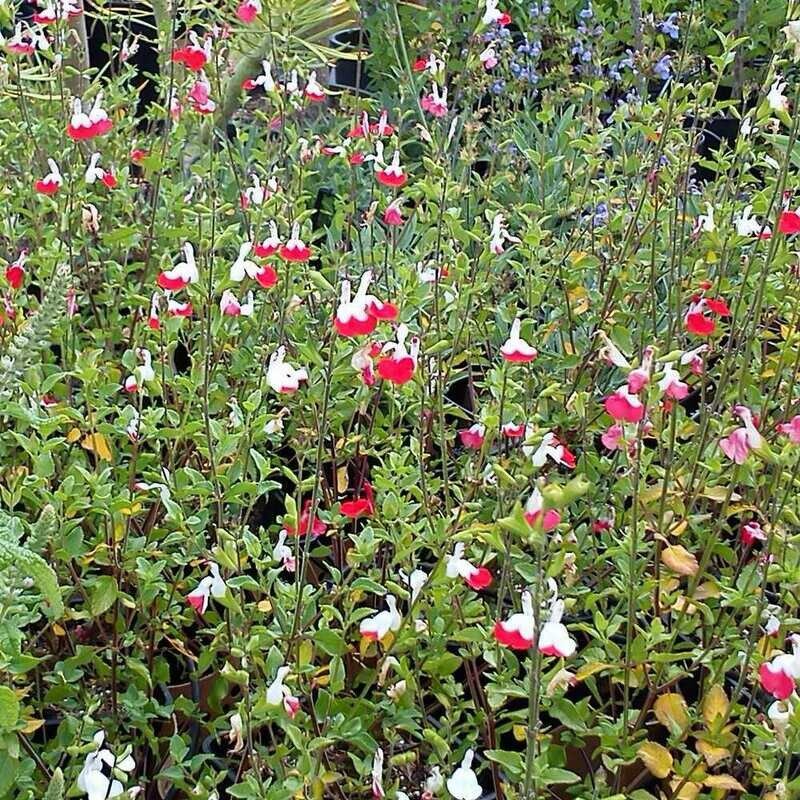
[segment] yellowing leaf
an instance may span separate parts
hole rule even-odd
[[[67,433],[66,438],[67,443],[73,443],[79,440],[81,436],[80,428],[74,427]]]
[[[265,599],[258,602],[257,607],[258,611],[262,613],[269,613],[272,609],[272,603],[268,600]]]
[[[590,662],[581,666],[576,672],[575,677],[577,681],[582,681],[591,676],[597,673],[607,669],[613,668],[616,665],[602,662]]]
[[[699,793],[701,788],[700,784],[694,782],[688,781],[678,790],[675,796],[678,800],[695,800]],[[669,782],[674,793],[678,786],[683,782],[683,778],[675,778]]]
[[[672,545],[663,549],[661,555],[661,561],[670,570],[680,575],[687,576],[692,576],[696,575],[699,569],[699,565],[695,556],[688,551],[681,545]]]
[[[708,788],[716,788],[737,791],[745,791],[745,788],[732,776],[725,774],[721,775],[709,776],[705,778],[704,783]]]
[[[711,727],[714,722],[718,717],[723,718],[727,716],[729,706],[729,702],[726,694],[724,690],[719,684],[715,684],[708,691],[703,701],[702,708],[703,717],[708,727]]]
[[[524,742],[527,737],[527,729],[525,725],[519,724],[515,724],[512,729],[513,735],[515,740],[519,742]]]
[[[52,630],[55,635],[59,637],[62,637],[66,635],[66,631],[62,626],[57,623],[52,623]]]
[[[727,748],[715,746],[703,740],[699,740],[696,744],[696,749],[703,757],[709,767],[712,767],[728,756],[729,752]]]
[[[675,693],[669,693],[661,695],[655,702],[653,709],[656,717],[660,723],[666,727],[673,733],[679,733],[684,731],[688,727],[689,721],[688,709],[682,695]]]
[[[33,733],[44,725],[44,719],[30,719],[25,721],[25,725],[23,729],[22,728],[22,733],[27,734],[31,734]]]
[[[111,462],[113,459],[112,452],[104,435],[99,433],[85,435],[80,445],[85,449],[95,454],[99,459]]]
[[[670,752],[663,746],[655,742],[645,742],[637,749],[637,755],[652,774],[658,778],[665,778],[670,774],[673,764],[673,758]]]

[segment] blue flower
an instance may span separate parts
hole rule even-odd
[[[669,15],[667,19],[662,22],[657,26],[658,30],[667,35],[674,40],[679,39],[680,34],[680,30],[675,22],[678,15],[676,11]]]
[[[588,2],[586,7],[579,12],[579,17],[585,20],[593,18],[593,11],[592,7],[591,2]]]
[[[671,56],[668,53],[660,58],[653,68],[654,74],[662,80],[667,81],[672,77],[671,62]]]
[[[529,6],[528,11],[530,17],[534,19],[538,17],[540,13],[540,10],[538,4],[534,3]]]
[[[503,79],[499,79],[491,84],[490,88],[491,92],[497,95],[501,94],[505,91],[506,87],[506,83]]]

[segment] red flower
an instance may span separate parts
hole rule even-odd
[[[355,499],[342,502],[340,506],[340,510],[343,515],[349,518],[354,519],[364,516],[371,516],[375,513],[374,497],[372,488],[370,483],[365,481],[363,487],[364,496]]]
[[[787,235],[791,235],[800,233],[800,211],[783,211],[779,219],[778,228],[779,232]]]
[[[298,528],[300,534],[289,522],[284,522],[284,528],[288,534],[293,536],[300,535],[304,535],[309,532],[312,536],[317,537],[325,534],[327,530],[327,525],[320,519],[315,516],[309,527],[310,519],[310,511],[312,503],[311,499],[307,499],[304,505],[300,516]]]

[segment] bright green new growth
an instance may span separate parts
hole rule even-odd
[[[60,593],[56,574],[52,568],[39,553],[57,529],[57,519],[53,507],[48,505],[43,510],[31,533],[24,544],[19,542],[20,534],[19,528],[14,526],[14,519],[5,512],[0,512],[0,575],[7,581],[14,580],[18,582],[22,579],[31,579],[39,590],[47,604],[47,614],[53,618],[60,618],[64,612],[64,608]]]
[[[12,339],[5,354],[0,359],[0,399],[7,400],[18,391],[26,371],[34,364],[39,352],[50,345],[52,331],[66,310],[67,293],[71,283],[71,271],[69,265],[63,264],[56,269],[51,284],[43,298],[40,307],[29,317],[28,322]]]
[[[65,783],[63,773],[60,768],[56,768],[54,771],[44,796],[43,800],[60,800],[64,797]]]

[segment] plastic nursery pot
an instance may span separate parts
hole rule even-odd
[[[355,54],[362,53],[362,58],[340,58],[336,60],[331,75],[331,83],[345,90],[352,91],[366,92],[370,90],[372,83],[364,55],[369,56],[368,32],[360,28],[350,28],[339,32],[330,37],[329,43],[332,48],[345,52]]]

